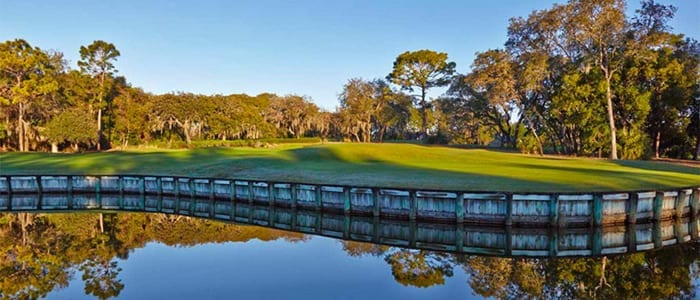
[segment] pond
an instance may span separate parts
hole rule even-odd
[[[643,298],[696,297],[699,291],[700,265],[699,221],[692,219],[678,219],[674,221],[598,228],[551,229],[495,227],[425,223],[403,220],[389,220],[260,206],[244,206],[236,220],[223,220],[214,215],[185,211],[174,214],[104,210],[56,211],[18,211],[0,214],[0,297],[77,299],[81,298],[170,299],[253,298],[258,299],[321,298],[346,299],[369,298],[442,299],[465,298]],[[80,195],[88,199],[96,195]]]

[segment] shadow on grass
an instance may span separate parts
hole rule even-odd
[[[368,187],[407,188],[441,190],[524,192],[572,192],[613,191],[617,187],[609,181],[615,181],[623,190],[653,189],[688,185],[687,178],[656,175],[646,178],[633,171],[603,170],[593,168],[562,166],[554,163],[546,165],[522,162],[501,161],[495,163],[504,166],[521,168],[527,174],[484,174],[477,171],[459,170],[442,170],[437,168],[409,166],[382,160],[372,155],[362,154],[355,155],[352,161],[343,157],[335,147],[307,146],[284,150],[267,152],[263,150],[237,150],[217,148],[197,149],[188,151],[120,152],[77,154],[13,153],[0,155],[0,174],[29,174],[38,175],[61,174],[121,174],[181,176],[260,180],[363,186]],[[697,169],[679,166],[668,166],[657,163],[649,164],[621,161],[615,163],[634,169],[697,174]],[[538,171],[562,172],[562,176],[587,176],[599,179],[582,184],[565,180],[547,182],[536,176],[528,177]],[[552,158],[532,156],[533,161]]]

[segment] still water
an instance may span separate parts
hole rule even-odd
[[[386,241],[376,244],[201,218],[160,213],[94,212],[48,213],[18,212],[0,214],[0,298],[30,298],[69,299],[92,298],[154,299],[211,299],[215,298],[266,299],[314,298],[331,299],[396,299],[549,298],[651,299],[698,297],[700,273],[700,248],[695,231],[686,229],[698,224],[687,220],[668,225],[637,229],[621,235],[634,242],[632,253],[585,256],[562,256],[558,253],[535,257],[524,255],[483,255],[460,251],[430,251],[431,244],[409,243],[409,247],[392,246],[402,241]],[[563,245],[571,233],[550,233],[548,240]],[[505,238],[513,245],[523,243],[517,234],[508,233]],[[610,232],[590,235],[602,240],[603,245]],[[593,252],[606,252],[604,247]]]

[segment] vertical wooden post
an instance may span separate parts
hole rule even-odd
[[[298,223],[297,216],[298,218],[298,213],[296,210],[292,210],[291,213],[291,219],[290,230],[294,231],[298,231]]]
[[[117,199],[117,206],[119,206],[119,209],[122,210],[124,209],[124,194],[119,194],[118,198]],[[122,180],[118,180],[116,181],[120,181]],[[121,176],[120,177],[121,179]]]
[[[189,215],[192,216],[195,214],[196,206],[196,194],[194,180],[193,178],[188,178],[188,183],[190,194],[190,198],[189,205],[190,203],[189,211]]]
[[[627,249],[627,253],[631,253],[636,252],[637,248],[636,247],[637,242],[636,241],[636,223],[629,223],[626,227],[626,235]]]
[[[465,214],[464,207],[464,193],[460,192],[458,192],[456,196],[456,222],[461,225],[464,221],[464,212]]]
[[[174,189],[174,193],[177,198],[178,200],[180,196],[179,178],[177,177],[173,177]],[[176,210],[177,212],[177,209]]]
[[[549,222],[551,227],[557,227],[559,221],[558,196],[557,194],[550,194],[549,205]]]
[[[371,197],[373,205],[373,217],[379,217],[381,212],[381,205],[379,196],[379,192],[377,188],[372,188],[371,191]]]
[[[549,244],[549,253],[550,257],[556,257],[558,252],[558,229],[554,227],[550,227],[549,232],[549,238],[550,236]]]
[[[212,200],[216,199],[215,198],[215,180],[213,179],[208,179],[209,183],[209,198]]]
[[[37,210],[41,210],[42,208],[43,192],[43,188],[41,178],[41,176],[36,176],[37,186],[38,193],[39,193],[37,205]]]
[[[72,195],[73,191],[73,177],[70,175],[68,175],[67,178],[67,191],[69,195]],[[10,182],[8,177],[8,189],[11,193],[11,180]]]
[[[350,189],[349,187],[343,187],[343,211],[345,215],[350,214],[351,210],[351,206]]]
[[[674,202],[675,202],[675,218],[680,220],[681,216],[682,218],[684,205],[683,204],[683,200],[686,196],[686,194],[685,190],[679,190],[676,198]],[[682,241],[678,241],[679,243]]]
[[[249,204],[248,215],[248,223],[250,224],[254,224],[254,208],[253,204]]]
[[[513,208],[513,194],[511,193],[506,193],[505,196],[506,205],[505,226],[512,226],[513,222],[512,220]]]
[[[512,226],[507,226],[504,228],[505,242],[505,246],[504,253],[507,257],[508,256],[512,255],[512,250],[513,244],[512,237],[513,239],[512,232]],[[512,198],[512,194],[510,198],[511,200]]]
[[[68,210],[72,210],[74,206],[73,203],[74,202],[72,193],[69,193],[67,197],[67,208]]]
[[[67,209],[69,210],[73,209],[73,202],[72,197],[73,187],[72,176],[68,174],[66,183],[67,187],[66,188],[68,193],[67,198]]]
[[[124,189],[123,176],[119,175],[117,176],[118,192],[121,197],[124,193]]]
[[[626,220],[628,224],[636,224],[637,219],[637,215],[636,215],[638,208],[638,193],[634,192],[632,192],[628,194],[628,203],[627,216],[627,220]]]
[[[409,208],[410,206],[409,213],[409,220],[416,220],[417,212],[417,202],[416,191],[412,190],[410,191],[409,192]]]
[[[349,239],[350,237],[351,219],[349,214],[345,214],[344,216],[343,223],[343,239]]]
[[[656,222],[653,224],[652,235],[652,239],[654,246],[655,250],[656,249],[663,247],[663,243],[661,229],[661,222]]]
[[[323,214],[318,214],[315,219],[314,230],[316,231],[313,233],[317,233],[318,234],[322,232],[322,222]]]
[[[689,225],[690,227],[690,231],[691,237],[693,240],[697,240],[700,239],[700,231],[699,233],[700,220],[696,217],[698,216],[695,216],[691,218],[691,221]]]
[[[173,213],[175,214],[179,214],[180,212],[180,179],[181,178],[173,177],[173,186],[175,190],[173,193],[175,193],[175,208],[173,209]]]
[[[657,191],[655,197],[653,201],[653,221],[657,222],[661,221],[662,217],[663,204],[664,192],[658,191]]]
[[[594,193],[593,196],[593,226],[598,227],[602,226],[603,222],[603,207],[602,202],[603,198],[601,194],[599,193]]]
[[[409,241],[408,247],[412,248],[416,248],[416,243],[417,225],[415,221],[416,220],[410,220],[409,223]]]
[[[697,187],[692,189],[692,193],[690,201],[691,211],[691,216],[696,216],[698,215],[698,211],[700,204],[700,187]]]
[[[145,178],[144,176],[140,176],[139,179],[139,193],[140,195],[144,195],[145,193]]]
[[[216,216],[216,200],[214,190],[215,192],[215,181],[212,179],[208,179],[209,181],[210,192],[209,195],[210,210],[209,214],[210,218],[215,218]]]
[[[7,191],[8,195],[11,195],[12,193],[12,176],[8,176],[10,175],[6,176],[7,187]]]
[[[40,196],[43,192],[43,187],[42,183],[41,176],[35,176],[37,184],[37,192]]]
[[[96,197],[96,201],[99,209],[102,209],[101,192],[101,178],[100,176],[96,176],[95,187]]]
[[[316,210],[322,210],[323,206],[322,195],[322,188],[320,185],[316,185],[315,187],[316,205]]]
[[[162,177],[156,177],[157,193],[157,194],[159,197],[162,196],[163,192],[162,179]]]
[[[292,209],[296,209],[297,207],[297,184],[293,183],[290,183],[290,206]]]
[[[160,194],[158,195],[157,196],[157,202],[156,211],[158,212],[162,212],[163,204],[162,206],[163,200],[163,196],[164,195]]]
[[[268,187],[268,205],[270,206],[274,206],[275,204],[276,199],[274,182],[269,182],[267,183]]]
[[[376,244],[380,243],[381,225],[381,220],[377,217],[376,217],[372,219],[372,229],[373,231],[372,242]]]
[[[139,209],[143,211],[144,210],[145,210],[146,203],[146,199],[145,194],[146,196],[145,177],[143,176],[142,175],[139,179],[139,183],[140,185],[139,190],[140,194],[139,201],[140,199],[139,205]]]
[[[682,222],[679,220],[677,220],[674,224],[674,235],[678,244],[684,243],[684,237],[682,227]]]
[[[252,181],[248,181],[248,202],[251,206],[253,204],[254,200],[254,190],[253,183]]]
[[[99,176],[95,176],[95,191],[98,195],[101,191],[101,177]]]
[[[459,223],[456,227],[455,232],[456,248],[454,249],[458,252],[462,252],[463,251],[464,237],[464,225],[463,223]]]
[[[597,226],[594,230],[592,234],[592,253],[595,257],[596,256],[600,255],[602,252],[602,227],[598,226]]]
[[[235,221],[236,203],[236,195],[235,180],[231,180],[229,185],[230,193],[231,210],[230,213],[230,220]]]

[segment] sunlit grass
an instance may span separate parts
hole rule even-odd
[[[557,192],[639,190],[700,185],[700,169],[651,161],[617,161],[577,158],[531,156],[497,151],[403,144],[348,144],[333,143],[313,145],[287,145],[271,148],[216,148],[185,150],[155,150],[151,149],[79,154],[17,153],[0,154],[0,174],[137,174],[170,175],[285,181],[366,186],[485,191],[552,191]]]

